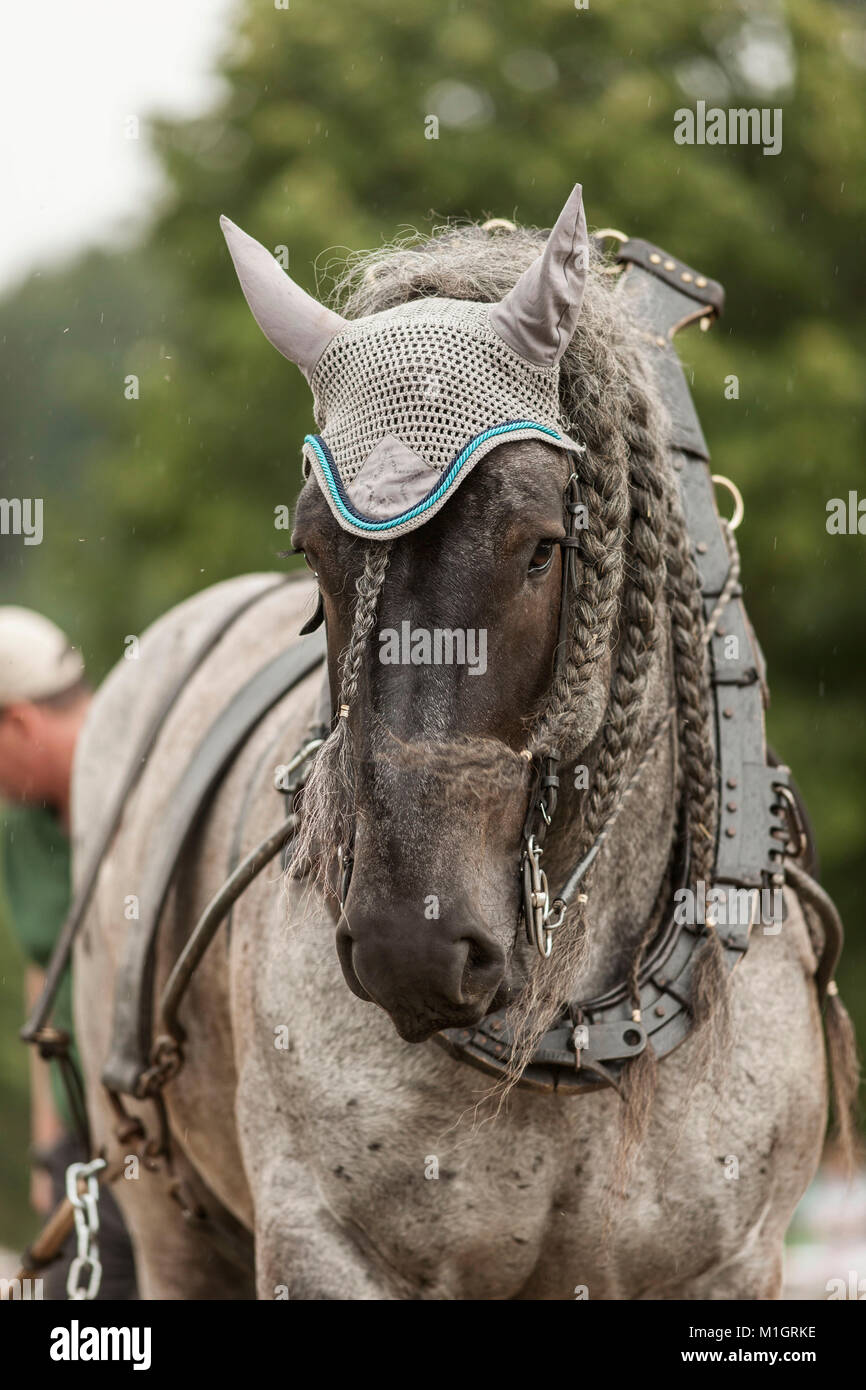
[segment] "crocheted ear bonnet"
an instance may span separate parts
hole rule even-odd
[[[312,468],[340,526],[357,536],[390,538],[412,530],[433,516],[485,454],[505,440],[540,439],[562,448],[578,447],[561,429],[559,401],[559,362],[574,333],[586,281],[588,245],[581,186],[577,184],[552,230],[543,251],[497,304],[428,297],[349,321],[322,305],[297,286],[266,249],[223,216],[221,224],[246,300],[265,335],[281,353],[301,368],[312,389],[318,433],[304,439],[305,472]]]

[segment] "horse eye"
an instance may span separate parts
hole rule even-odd
[[[318,572],[315,562],[301,546],[294,546],[292,553],[302,555],[306,564],[316,578],[318,578]]]
[[[529,573],[542,573],[548,569],[552,561],[555,545],[554,541],[540,541],[529,564]]]

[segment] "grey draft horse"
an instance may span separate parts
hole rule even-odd
[[[322,593],[335,728],[318,756],[301,803],[304,829],[286,874],[275,862],[243,895],[197,971],[184,1004],[185,1066],[164,1091],[174,1184],[141,1170],[116,1188],[134,1243],[143,1297],[154,1299],[775,1299],[781,1291],[784,1230],[822,1155],[828,1106],[824,1034],[814,978],[820,934],[789,885],[781,933],[755,931],[743,962],[729,977],[709,931],[689,1037],[657,1064],[648,1050],[625,1067],[622,1087],[582,1095],[538,1094],[517,1084],[538,1038],[567,1001],[602,992],[633,971],[648,943],[683,817],[693,830],[695,877],[708,876],[718,817],[702,610],[648,347],[592,253],[561,358],[558,388],[563,417],[585,448],[578,461],[537,437],[498,441],[436,514],[392,540],[367,541],[342,525],[316,473],[300,493],[293,541],[317,576],[276,587],[234,625],[195,672],[163,728],[106,859],[75,959],[76,1014],[95,1144],[120,1153],[116,1119],[101,1085],[120,953],[142,882],[142,852],[168,813],[178,769],[245,677],[290,645]],[[430,299],[500,306],[546,249],[543,233],[463,225],[356,257],[335,290],[341,316],[312,302],[279,270],[243,287],[267,335],[306,370],[341,325]],[[184,856],[161,926],[155,976],[163,984],[196,918],[227,876],[231,846],[258,844],[284,816],[273,773],[301,744],[318,702],[322,677],[314,672],[269,711],[234,761]],[[242,596],[263,592],[274,576],[256,573],[218,584],[178,605],[143,634],[138,662],[121,661],[98,692],[76,759],[73,814],[78,863],[124,771],[126,753],[205,632]],[[585,767],[589,786],[564,774],[560,809],[545,852],[549,878],[558,883],[619,810],[549,962],[529,950],[519,918],[517,855],[530,787],[530,758],[555,744],[566,767]],[[406,622],[486,632],[487,675],[472,680],[457,664],[383,664],[375,634]],[[470,1023],[508,1007],[518,1043],[510,1072],[496,1082],[433,1043],[437,1031]],[[574,465],[589,509],[568,616],[568,659],[550,682],[559,624],[563,490]],[[242,1268],[179,1214],[177,1182],[189,1183],[204,1211],[253,1235],[255,1256]],[[850,1054],[837,1047],[843,1109],[855,1084]],[[337,854],[351,849],[354,869],[341,910]],[[660,710],[677,709],[671,737],[650,744]],[[619,805],[637,768],[637,790]]]

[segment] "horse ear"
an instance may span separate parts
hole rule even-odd
[[[287,358],[299,367],[308,381],[324,349],[336,333],[346,326],[346,320],[318,302],[299,287],[281,268],[269,251],[223,215],[220,222],[243,292],[255,319],[270,342]]]
[[[537,365],[552,366],[558,363],[572,338],[580,311],[587,277],[589,250],[581,187],[578,183],[574,188],[549,236],[543,252],[521,276],[514,286],[490,311],[490,324],[503,340],[519,354]]]

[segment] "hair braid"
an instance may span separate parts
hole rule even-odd
[[[587,847],[594,842],[613,810],[628,767],[629,757],[635,744],[652,651],[657,640],[656,609],[662,589],[665,567],[663,544],[665,518],[661,503],[665,490],[656,469],[658,450],[647,428],[648,404],[639,391],[634,390],[628,430],[631,521],[626,541],[626,581],[622,601],[622,630],[607,716],[602,731],[594,780],[589,794],[584,830]]]
[[[714,861],[717,801],[715,754],[711,727],[707,659],[703,636],[704,620],[699,579],[690,554],[688,537],[681,513],[671,509],[667,540],[668,594],[674,655],[674,676],[677,695],[679,734],[691,852],[693,878],[710,882]]]
[[[338,850],[348,848],[351,842],[354,820],[355,774],[349,725],[349,708],[357,697],[366,643],[375,622],[381,592],[390,558],[393,541],[371,543],[366,549],[364,565],[355,586],[357,596],[349,641],[340,661],[340,682],[336,725],[316,756],[303,790],[303,815],[294,846],[290,871],[299,875],[312,867],[324,883]]]
[[[375,542],[367,547],[364,567],[355,585],[357,600],[354,612],[352,632],[341,662],[340,689],[339,702],[341,706],[351,703],[357,695],[365,645],[375,622],[379,598],[393,545],[392,541]]]
[[[583,568],[580,590],[571,596],[571,643],[565,667],[556,677],[530,743],[531,750],[539,754],[553,747],[579,752],[586,741],[581,728],[587,714],[577,697],[588,682],[608,648],[616,622],[622,578],[626,504],[621,472],[587,450],[582,460],[580,484],[582,499],[587,508],[587,527],[581,533],[580,555]],[[562,564],[571,563],[567,553],[563,554]]]

